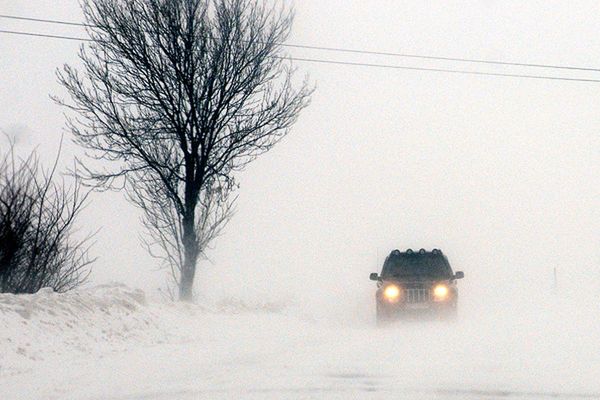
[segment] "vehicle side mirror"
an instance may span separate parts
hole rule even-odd
[[[463,279],[464,277],[464,272],[462,271],[457,271],[454,276],[454,279]]]
[[[377,273],[371,273],[370,276],[370,280],[374,281],[378,281],[379,279],[379,277]]]

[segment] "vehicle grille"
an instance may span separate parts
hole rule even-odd
[[[419,303],[428,302],[430,299],[430,293],[429,289],[421,288],[407,288],[406,291],[405,303]]]

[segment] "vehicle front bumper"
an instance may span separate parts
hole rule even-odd
[[[377,314],[378,318],[391,318],[409,316],[433,315],[435,316],[454,315],[456,311],[456,303],[451,301],[445,302],[435,302],[431,301],[427,302],[411,303],[405,303],[401,302],[395,303],[386,302],[385,300],[377,300]]]

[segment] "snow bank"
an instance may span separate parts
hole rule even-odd
[[[176,316],[193,311],[193,306],[180,305],[154,304],[150,308],[143,291],[129,288],[120,284],[109,284],[88,289],[76,290],[63,294],[55,293],[50,289],[42,289],[36,294],[24,295],[0,294],[0,375],[16,371],[32,362],[67,353],[102,353],[119,351],[133,343],[140,345],[162,343],[168,338],[172,339],[174,333],[170,326]]]
[[[0,376],[16,374],[31,369],[36,362],[85,354],[99,357],[136,348],[169,343],[179,343],[191,340],[208,315],[226,315],[280,313],[287,307],[282,302],[252,301],[229,297],[221,299],[209,307],[173,302],[149,301],[143,291],[117,283],[112,283],[60,294],[45,288],[31,295],[0,294]]]

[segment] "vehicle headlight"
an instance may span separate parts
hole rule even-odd
[[[388,285],[384,290],[384,297],[390,301],[396,301],[399,299],[400,295],[400,289],[398,286],[394,285]]]
[[[449,288],[445,285],[442,284],[435,286],[433,293],[435,298],[439,300],[442,300],[447,298],[449,293]]]

